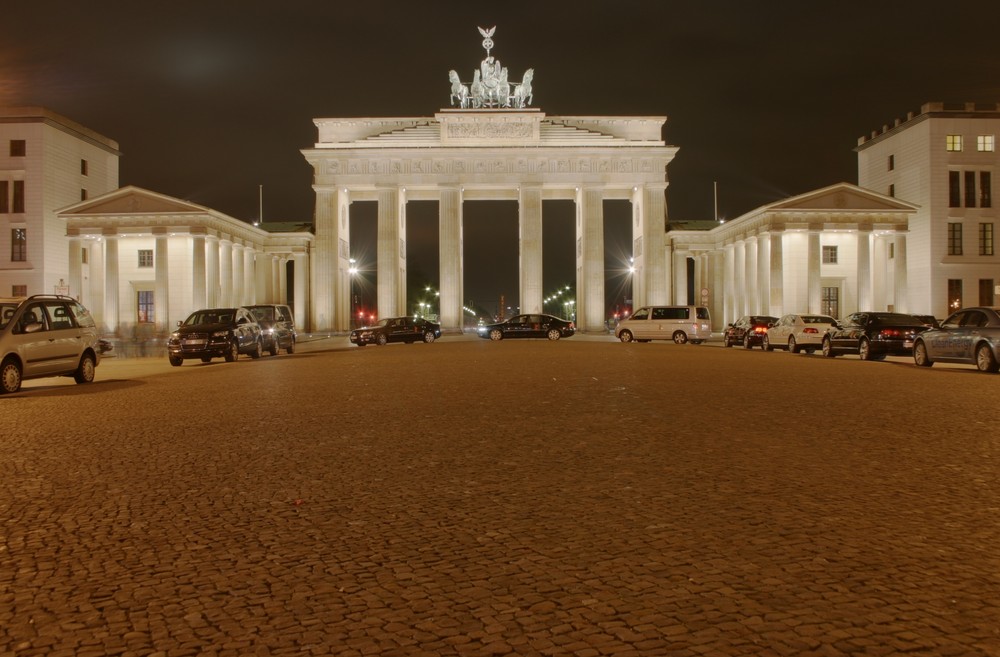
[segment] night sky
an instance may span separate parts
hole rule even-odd
[[[664,140],[681,149],[669,168],[668,213],[671,221],[713,218],[713,182],[717,182],[719,217],[733,218],[763,204],[840,181],[856,182],[856,139],[929,101],[1000,102],[1000,56],[996,36],[1000,7],[996,0],[926,2],[668,1],[499,0],[492,2],[182,0],[152,4],[111,0],[86,3],[59,1],[5,3],[0,42],[0,105],[42,105],[118,141],[122,152],[120,181],[202,204],[249,222],[258,218],[258,187],[262,184],[264,221],[311,221],[314,204],[310,168],[299,151],[316,142],[315,117],[428,116],[449,104],[448,70],[470,77],[484,55],[477,27],[497,26],[493,53],[517,80],[526,68],[535,68],[533,106],[551,115],[667,115]],[[485,305],[504,292],[510,301],[517,293],[516,204],[466,204],[466,296]],[[545,289],[572,282],[572,206],[545,203]],[[436,205],[417,204],[409,209],[409,266],[411,277],[437,281]],[[627,256],[628,205],[606,207],[609,299],[615,301],[616,261]],[[352,220],[356,254],[375,258],[365,242],[374,232],[374,209],[359,208]]]

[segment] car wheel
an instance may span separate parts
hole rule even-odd
[[[295,351],[295,342],[294,338],[289,341],[289,344],[286,350],[287,355],[288,354],[293,354]]]
[[[376,343],[380,346],[386,345],[388,341],[387,336],[383,333],[379,333],[376,338]]]
[[[271,356],[276,356],[279,352],[279,347],[278,340],[277,336],[274,336],[270,345],[268,351]]]
[[[752,348],[751,340],[749,332],[744,334],[743,341],[743,345],[744,349],[751,350]]]
[[[201,362],[206,363],[207,363],[211,362],[212,358],[209,356],[204,356],[206,357],[201,357]],[[182,362],[184,360],[179,358],[176,360],[178,360]]]
[[[795,336],[789,336],[788,345],[788,351],[793,354],[797,354],[799,352],[799,348],[794,337]]]
[[[503,339],[503,334],[502,330],[498,329],[492,329],[489,333],[489,339],[493,341],[498,341]]]
[[[79,384],[84,384],[93,382],[96,371],[95,357],[88,353],[83,355],[81,359],[78,367],[74,375],[74,380]]]
[[[859,343],[858,352],[861,359],[866,361],[873,360],[873,355],[871,349],[870,341],[866,338],[862,338]]]
[[[261,341],[258,339],[255,343],[254,348],[251,350],[249,355],[254,359],[259,359],[261,356],[263,351]]]
[[[239,355],[238,343],[235,340],[230,342],[227,348],[226,352],[224,356],[226,362],[233,362],[237,360]]]
[[[769,341],[769,337],[765,334],[762,339],[762,348],[765,352],[769,352],[773,351],[773,348]]]
[[[976,357],[976,364],[978,369],[983,372],[991,373],[995,373],[1000,369],[1000,365],[994,355],[991,348],[988,344],[984,343],[978,346],[975,353]]]
[[[623,330],[619,335],[619,340],[623,343],[628,343],[633,341],[633,336],[631,332],[627,330]]]
[[[674,343],[679,344],[683,344],[687,343],[688,339],[686,334],[682,331],[676,331],[672,337]]]
[[[175,367],[180,367],[184,363],[184,359],[179,356],[167,356],[167,360]],[[202,357],[202,362],[206,361]]]
[[[18,392],[21,386],[22,376],[21,369],[16,359],[12,357],[8,357],[0,366],[0,392],[5,393],[14,393]]]
[[[547,333],[547,338],[551,341],[555,341],[560,339],[561,335],[558,329],[550,329]]]
[[[429,344],[434,342],[436,338],[433,332],[434,331],[429,331],[424,334],[424,342]]]
[[[929,367],[933,365],[933,361],[929,357],[927,353],[927,349],[925,344],[922,340],[918,340],[914,345],[913,354],[914,361],[917,366],[925,367]]]
[[[832,340],[828,337],[824,337],[822,344],[822,352],[823,356],[831,358],[837,355],[836,354],[832,346]]]

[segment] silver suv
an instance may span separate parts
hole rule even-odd
[[[95,322],[87,309],[71,297],[52,295],[36,295],[26,298],[0,298],[0,393],[16,393],[20,388],[23,380],[54,376],[73,376],[77,383],[89,383],[94,380],[96,368],[100,361],[99,339]]]

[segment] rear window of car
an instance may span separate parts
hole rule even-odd
[[[833,318],[826,316],[802,316],[802,319],[805,324],[814,324],[819,323],[832,324],[836,322]]]
[[[71,303],[69,306],[79,326],[86,328],[92,328],[96,326],[96,324],[90,312],[85,307],[78,303]]]
[[[923,322],[911,315],[896,313],[875,313],[872,317],[872,321],[882,324],[890,324],[906,326],[924,326]]]
[[[710,320],[710,314],[708,308],[702,307],[698,307],[696,310],[696,315],[697,319],[704,320]]]

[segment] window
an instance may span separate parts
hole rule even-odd
[[[979,223],[979,255],[994,255],[993,236],[993,223]]]
[[[948,306],[949,312],[953,312],[962,308],[962,279],[948,279]]]
[[[981,152],[993,152],[995,149],[994,135],[979,135],[977,138],[977,150]]]
[[[140,249],[138,252],[138,267],[142,268],[153,267],[153,251],[150,249]]]
[[[994,279],[979,279],[979,305],[984,306],[994,306]]]
[[[13,185],[12,212],[15,213],[24,213],[25,209],[24,188],[24,180],[14,180]]]
[[[88,248],[85,247],[81,249],[81,263],[84,264],[88,264]]]
[[[822,246],[822,260],[823,264],[838,264],[838,246]]]
[[[980,172],[980,207],[985,208],[991,208],[991,172],[987,171]]]
[[[821,298],[821,314],[836,318],[839,317],[839,287],[823,287]]]
[[[26,140],[10,140],[10,157],[24,157],[26,154]]]
[[[888,191],[888,195],[891,197],[895,197],[895,188],[894,184],[890,184],[889,187]]]
[[[960,172],[956,171],[949,171],[949,207],[960,207]]]
[[[81,201],[84,201],[88,199],[88,193],[86,189],[81,189]]]
[[[26,228],[13,228],[11,231],[11,262],[27,262],[27,251]]]
[[[138,323],[152,323],[155,321],[154,306],[154,295],[153,291],[137,291],[137,319]]]
[[[9,213],[10,209],[9,202],[9,181],[4,180],[0,180],[0,213],[5,214]]]
[[[84,159],[81,159],[81,175],[85,176],[89,175],[89,168],[88,161]]]
[[[12,285],[12,297],[27,297],[27,285]]]
[[[959,152],[963,150],[962,145],[962,135],[946,135],[946,150],[950,152]]]
[[[888,158],[888,170],[890,171],[894,170],[894,155],[889,155]]]
[[[976,177],[975,172],[969,171],[964,173],[965,182],[965,207],[976,207]]]
[[[947,255],[962,255],[962,223],[948,223],[948,238]]]
[[[888,245],[888,258],[890,259],[894,259],[894,249],[895,243],[891,241]]]

